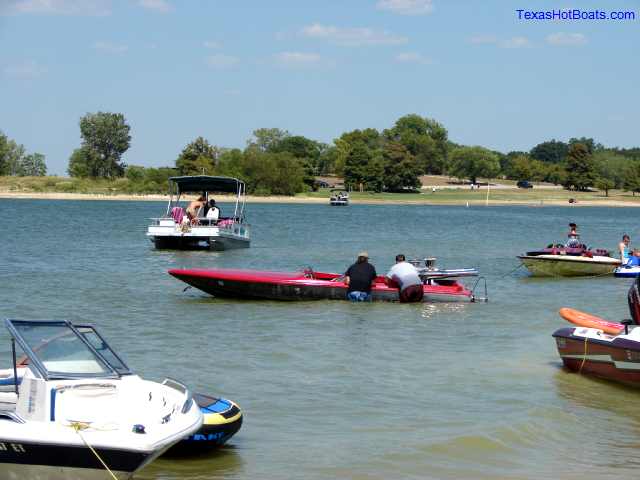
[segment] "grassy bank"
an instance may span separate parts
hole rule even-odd
[[[138,198],[161,199],[166,195],[166,186],[137,185],[125,178],[113,180],[82,179],[51,176],[47,177],[0,177],[0,196],[20,198],[28,197],[39,198],[103,198],[124,199]],[[634,196],[629,192],[610,190],[608,198],[602,191],[582,192],[575,192],[547,186],[530,189],[516,189],[507,181],[490,188],[489,204],[519,204],[540,206],[549,205],[569,205],[569,199],[575,199],[578,205],[640,206],[640,196]],[[352,203],[400,203],[443,204],[486,204],[487,192],[486,186],[474,191],[469,188],[449,188],[441,186],[435,192],[428,188],[419,193],[389,193],[351,192]],[[316,192],[308,192],[299,194],[294,197],[250,197],[248,201],[261,202],[327,202],[330,195],[330,189],[322,189]]]

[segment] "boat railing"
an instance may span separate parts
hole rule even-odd
[[[198,218],[198,223],[190,225],[193,227],[195,226],[204,227],[210,227],[215,226],[219,228],[232,229],[233,225],[239,223],[243,223],[242,219],[238,218],[222,218],[218,219]],[[163,217],[149,218],[152,226],[163,226],[180,225],[170,216]]]
[[[191,392],[185,384],[174,379],[170,378],[165,378],[161,384],[169,387],[175,390],[184,395],[184,401],[181,409],[181,413],[187,413],[190,409],[192,405],[193,401],[193,397]]]

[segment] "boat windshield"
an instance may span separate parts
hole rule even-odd
[[[53,379],[93,377],[118,377],[117,373],[90,345],[88,341],[68,322],[62,321],[52,321],[38,322],[14,320],[7,320],[7,325],[13,336],[20,345],[29,359],[45,379]]]
[[[115,352],[96,330],[92,325],[80,325],[74,324],[75,327],[101,356],[108,362],[110,366],[120,374],[131,374],[132,372],[120,357]]]

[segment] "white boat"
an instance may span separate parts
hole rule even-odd
[[[170,198],[164,217],[151,219],[151,223],[148,228],[147,235],[157,248],[204,248],[218,250],[250,247],[250,226],[245,220],[246,188],[244,182],[236,178],[208,176],[191,176],[173,177],[169,179],[170,189]],[[189,219],[185,207],[186,203],[183,196],[189,193],[195,193],[202,196],[207,205],[215,193],[230,193],[235,194],[235,205],[232,212],[223,212],[216,218],[206,218],[205,208],[201,208],[193,219]]]
[[[335,206],[347,206],[349,203],[349,196],[348,192],[341,190],[332,190],[330,198],[330,205]]]
[[[180,440],[196,432],[203,424],[203,417],[189,390],[179,382],[169,379],[161,383],[144,380],[132,372],[91,325],[74,325],[67,321],[41,321],[7,320],[6,324],[11,336],[14,368],[0,371],[0,478],[28,480],[106,479],[110,478],[125,479],[152,461]],[[24,355],[18,356],[20,349]]]
[[[533,276],[550,277],[592,276],[613,274],[614,270],[621,264],[620,260],[612,257],[596,255],[590,256],[567,255],[551,254],[543,254],[539,255],[523,255],[518,257],[530,272]]]

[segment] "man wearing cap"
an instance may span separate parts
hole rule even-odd
[[[388,280],[387,283],[391,286],[396,286],[400,289],[399,296],[400,302],[421,302],[423,298],[423,286],[417,270],[414,266],[406,261],[405,255],[399,254],[395,256],[396,263],[389,271],[386,276]]]
[[[349,267],[345,273],[345,282],[348,286],[347,298],[352,301],[367,301],[371,300],[371,293],[372,285],[377,275],[376,271],[374,266],[368,262],[368,252],[364,251],[358,254],[357,261]]]

